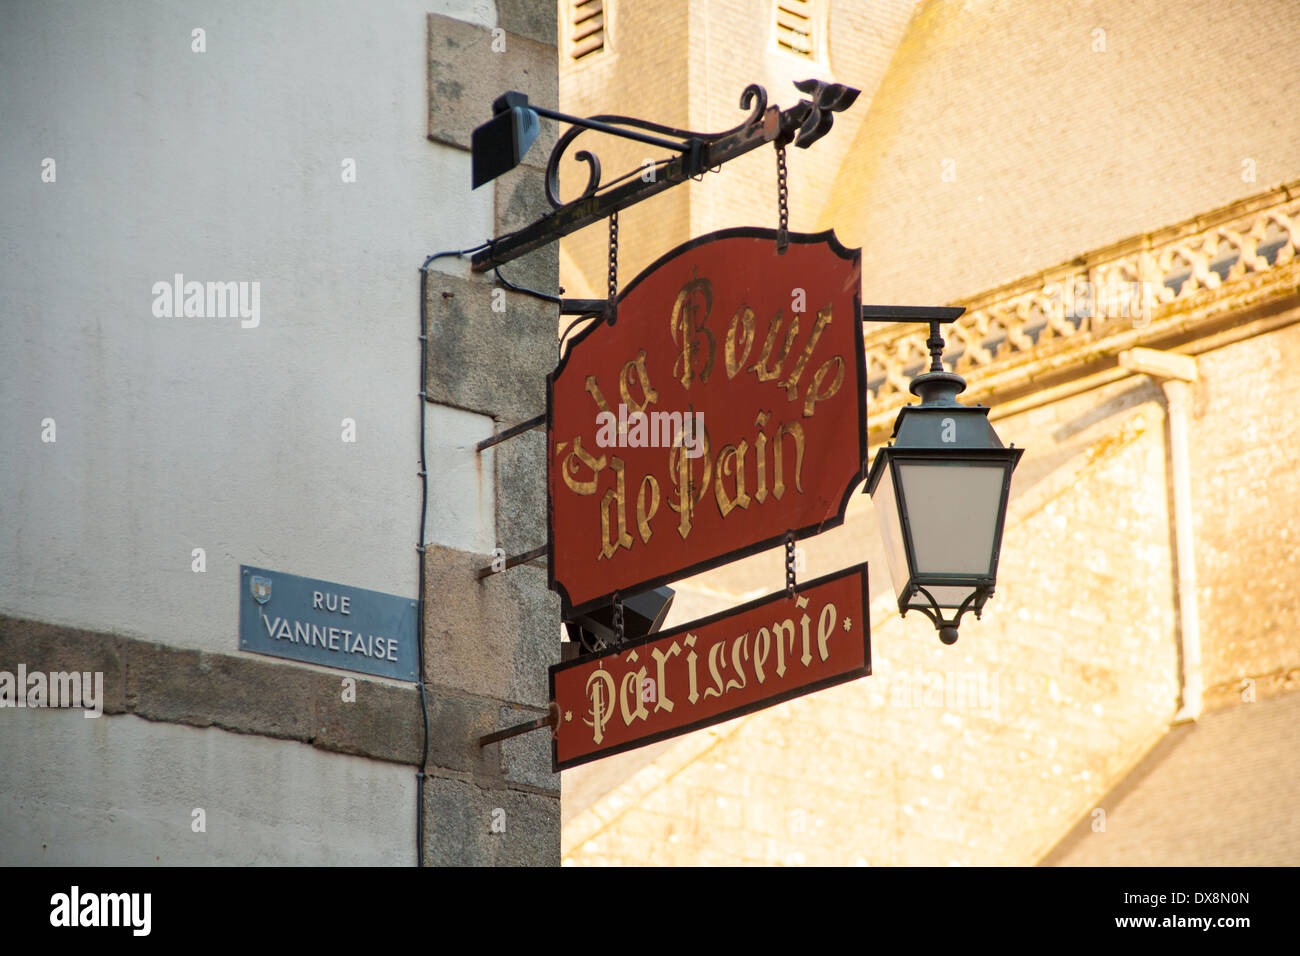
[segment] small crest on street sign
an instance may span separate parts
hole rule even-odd
[[[265,605],[271,597],[272,583],[269,578],[261,576],[254,575],[250,577],[250,591],[253,598],[259,605]]]

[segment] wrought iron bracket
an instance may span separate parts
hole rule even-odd
[[[499,568],[491,564],[478,569],[476,577],[481,580],[519,565],[532,562],[547,556],[548,552],[547,546],[543,545],[535,549],[508,557]]]
[[[608,307],[608,299],[561,299],[561,314],[570,315],[602,315]]]
[[[557,702],[551,701],[548,706],[548,714],[530,721],[515,725],[480,737],[478,743],[481,748],[493,743],[546,727],[551,728],[553,737],[558,727],[560,716]]]
[[[954,321],[966,312],[964,307],[896,306],[865,305],[861,307],[862,322],[934,323],[945,323]]]
[[[546,422],[544,413],[510,427],[476,444],[476,452],[481,453],[488,448],[531,430],[544,426]]]
[[[768,106],[766,90],[757,84],[747,86],[740,99],[740,108],[750,110],[750,115],[735,128],[711,134],[682,130],[630,117],[605,114],[583,119],[528,105],[536,114],[569,123],[573,126],[559,138],[546,165],[546,189],[553,211],[520,230],[490,242],[488,248],[472,256],[472,271],[482,272],[508,262],[713,169],[768,143],[807,148],[830,131],[835,113],[849,108],[861,92],[853,87],[811,79],[795,83],[796,88],[809,97],[786,110]],[[566,204],[558,202],[558,164],[571,143],[586,129],[616,135],[674,151],[676,155],[659,163],[649,182],[635,170],[602,186],[600,160],[587,149],[573,155],[588,166],[588,182],[581,195]]]
[[[910,323],[929,323],[929,337],[926,342],[931,358],[930,373],[944,374],[941,358],[945,342],[940,331],[940,323],[951,323],[965,313],[965,307],[889,306],[861,306],[861,318],[863,322],[872,321]]]

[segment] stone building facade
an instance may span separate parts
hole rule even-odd
[[[52,17],[41,3],[9,4],[0,33],[4,248],[0,333],[0,669],[103,674],[102,718],[67,710],[0,708],[0,861],[16,863],[634,864],[1297,863],[1297,638],[1297,427],[1286,402],[1300,391],[1300,135],[1295,122],[1297,26],[1288,1],[1047,4],[945,0],[559,0],[327,3],[306,23],[288,6],[237,19],[219,4]],[[1007,440],[1027,449],[1014,480],[996,597],[948,648],[925,620],[897,617],[871,501],[858,495],[844,525],[800,546],[805,580],[868,559],[872,567],[873,676],[563,774],[564,801],[542,732],[479,748],[481,735],[546,713],[546,667],[559,658],[558,604],[535,563],[480,578],[495,556],[526,552],[545,542],[544,437],[537,431],[477,453],[482,439],[541,412],[557,343],[555,306],[474,274],[459,256],[429,260],[420,314],[418,265],[432,252],[465,249],[538,217],[551,123],[519,169],[471,193],[469,135],[507,88],[576,114],[624,113],[709,132],[740,122],[739,92],[757,81],[783,106],[807,76],[850,84],[864,92],[812,151],[789,150],[792,229],[829,230],[862,251],[865,302],[967,306],[946,355]],[[244,563],[419,599],[426,666],[420,683],[368,677],[239,651],[235,604]],[[621,215],[621,282],[676,244],[716,228],[776,224],[776,162],[762,149]],[[604,291],[607,233],[594,226],[501,269],[512,285],[585,298]],[[925,352],[917,329],[867,326],[870,446],[883,442]],[[781,555],[766,552],[678,583],[671,625],[780,589]],[[176,275],[259,284],[258,321],[153,314],[150,285]],[[635,168],[654,151],[601,142],[607,172]],[[564,167],[566,196],[586,173]]]
[[[792,229],[833,229],[847,245],[862,247],[865,303],[966,306],[967,313],[948,333],[947,363],[970,382],[963,401],[988,403],[1001,438],[1027,450],[1014,478],[996,595],[953,647],[941,646],[928,620],[898,616],[871,503],[859,496],[843,526],[802,544],[808,578],[866,559],[872,564],[872,677],[564,774],[565,864],[769,864],[1296,863],[1299,833],[1286,796],[1297,762],[1294,698],[1299,685],[1297,522],[1296,427],[1286,402],[1300,390],[1299,129],[1284,103],[1296,92],[1297,23],[1284,2],[1117,4],[771,2],[724,0],[658,5],[655,24],[634,25],[640,5],[606,0],[610,49],[573,60],[561,42],[561,104],[572,113],[631,113],[696,130],[724,129],[747,82],[765,82],[774,102],[794,102],[789,80],[813,75],[862,88],[860,100],[812,151],[789,150]],[[620,224],[622,262],[646,263],[681,241],[717,227],[775,224],[774,160],[762,150]],[[882,444],[926,355],[923,330],[866,326],[871,448]],[[781,588],[781,556],[773,551],[680,583],[670,626]],[[594,227],[563,246],[562,283],[600,285],[604,236]],[[815,51],[801,60],[782,44],[782,20],[793,8],[830,23],[809,33]],[[654,95],[671,70],[689,89]],[[1158,369],[1194,376],[1184,387]],[[1180,536],[1192,557],[1179,565]]]
[[[40,3],[7,4],[0,18],[3,244],[0,344],[0,672],[102,674],[102,717],[67,709],[0,708],[0,862],[15,864],[415,864],[556,864],[559,860],[559,785],[544,745],[528,737],[480,748],[481,735],[546,711],[545,667],[558,657],[557,606],[535,566],[480,580],[496,549],[529,550],[545,537],[542,444],[533,437],[477,455],[476,442],[541,410],[555,348],[555,307],[498,287],[454,255],[429,261],[422,328],[419,267],[430,253],[474,247],[532,217],[541,192],[534,168],[471,192],[469,136],[501,91],[520,87],[550,107],[557,101],[554,5],[510,0],[386,0],[240,8],[217,3],[62,11]],[[423,600],[424,680],[398,681],[242,652],[237,612],[242,564]],[[151,284],[177,275],[258,289],[258,315],[171,317],[151,310]],[[513,265],[509,278],[526,286],[555,287],[559,254],[552,248]],[[421,540],[422,469],[428,473],[427,518]]]

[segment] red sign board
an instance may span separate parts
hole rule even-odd
[[[668,253],[629,284],[619,297],[615,324],[597,321],[577,336],[548,382],[548,538],[550,581],[568,613],[698,572],[780,543],[788,530],[803,538],[842,523],[849,495],[866,474],[865,362],[860,320],[860,255],[840,245],[832,233],[791,236],[787,252],[778,255],[773,229],[728,229],[696,239]]]
[[[550,668],[551,697],[560,711],[553,744],[553,766],[556,771],[721,722],[807,693],[870,674],[867,566],[863,564],[805,584],[791,597],[782,591],[735,609],[621,646],[615,651],[555,665]]]

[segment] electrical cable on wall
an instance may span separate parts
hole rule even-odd
[[[429,255],[420,267],[420,384],[418,395],[420,402],[419,474],[421,481],[421,502],[419,532],[416,548],[419,558],[417,609],[417,640],[418,682],[423,728],[422,754],[417,773],[417,866],[424,866],[424,785],[429,748],[429,732],[424,653],[425,644],[424,613],[425,577],[425,545],[427,525],[428,481],[426,449],[426,403],[425,379],[428,362],[427,278],[430,265],[437,259],[473,255],[514,234],[510,233],[467,249],[443,251]],[[507,289],[557,304],[561,302],[560,297],[516,285],[502,276],[498,267],[494,269],[497,280]]]
[[[439,258],[467,256],[487,247],[487,242],[479,246],[467,249],[435,253],[427,257],[420,268],[420,383],[418,394],[420,405],[419,428],[419,475],[421,479],[421,505],[419,531],[416,548],[419,558],[417,606],[417,631],[418,687],[423,725],[422,755],[417,772],[417,867],[424,867],[424,808],[423,791],[429,748],[429,732],[424,659],[425,637],[424,630],[425,560],[424,562],[427,516],[428,482],[426,459],[426,403],[425,378],[428,358],[427,297],[427,278],[429,265]]]

